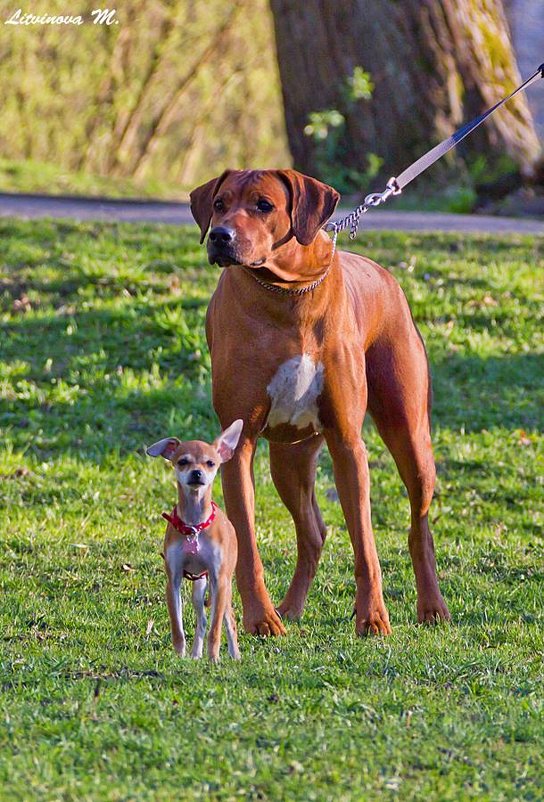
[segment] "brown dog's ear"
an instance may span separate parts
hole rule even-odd
[[[190,194],[190,206],[192,215],[200,228],[201,234],[200,244],[202,244],[206,235],[209,226],[213,211],[213,199],[220,186],[231,171],[232,170],[226,170],[219,176],[194,189]]]
[[[333,188],[313,178],[304,175],[294,170],[278,170],[278,175],[286,184],[290,192],[291,200],[291,217],[293,232],[298,242],[303,245],[309,245],[315,237],[318,231],[333,213],[340,198],[340,194]]]

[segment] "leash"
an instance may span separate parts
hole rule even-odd
[[[540,78],[544,78],[544,62],[534,73],[512,92],[489,109],[461,127],[450,136],[434,147],[404,170],[399,176],[390,178],[386,185],[386,189],[380,193],[370,193],[356,209],[345,217],[337,221],[329,223],[323,227],[328,232],[333,232],[333,242],[336,246],[336,240],[339,232],[350,227],[350,240],[356,237],[361,216],[371,208],[383,204],[392,196],[399,195],[405,187],[472,132],[505,103],[520,92],[525,90]]]

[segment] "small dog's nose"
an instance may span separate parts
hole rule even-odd
[[[201,481],[203,478],[203,471],[199,469],[196,469],[191,472],[190,479],[190,483],[196,482],[194,483]]]
[[[224,245],[229,243],[233,241],[235,237],[235,233],[233,229],[228,228],[224,226],[217,226],[212,229],[209,236],[210,241],[215,244],[220,245]]]

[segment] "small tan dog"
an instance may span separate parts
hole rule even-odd
[[[196,616],[196,630],[191,654],[194,659],[201,659],[206,629],[205,594],[209,575],[212,606],[212,618],[208,642],[208,654],[211,661],[217,662],[219,658],[222,624],[224,618],[230,657],[240,659],[235,618],[232,607],[232,579],[237,559],[237,542],[234,528],[226,516],[212,500],[212,485],[220,464],[229,460],[234,454],[243,426],[243,420],[235,420],[211,445],[201,441],[181,441],[172,437],[164,438],[147,448],[146,453],[153,457],[161,456],[170,461],[175,470],[178,490],[178,502],[171,514],[162,513],[168,522],[163,551],[168,580],[166,594],[174,649],[182,658],[186,652],[186,640],[183,626],[180,590],[183,576],[193,582],[192,600]]]

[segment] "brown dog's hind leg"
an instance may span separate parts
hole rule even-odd
[[[436,472],[431,442],[429,414],[430,410],[429,373],[424,347],[413,329],[411,337],[406,339],[400,352],[367,353],[367,371],[369,387],[369,410],[383,440],[393,457],[408,492],[411,509],[411,524],[409,538],[409,547],[417,585],[417,616],[420,623],[450,619],[450,614],[440,592],[437,579],[433,540],[428,521],[428,513],[434,490]],[[379,378],[372,376],[379,366]]]
[[[435,480],[435,467],[428,428],[424,426],[414,431],[401,425],[379,431],[397,464],[399,472],[408,492],[411,509],[411,523],[409,537],[409,548],[416,580],[417,594],[417,616],[420,623],[431,623],[441,620],[450,620],[450,614],[440,592],[437,578],[433,538],[429,527],[428,512],[433,495]]]
[[[322,519],[315,495],[314,486],[318,455],[323,443],[323,436],[314,436],[300,443],[290,444],[270,443],[270,465],[272,478],[281,499],[291,514],[295,525],[297,541],[297,562],[292,581],[285,597],[278,608],[282,616],[289,619],[298,619],[302,614],[308,591],[315,574],[326,535],[326,529]]]

